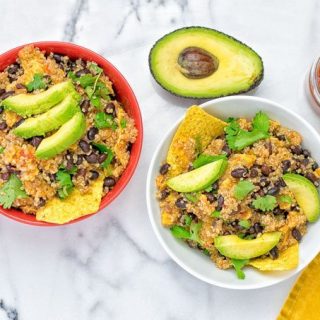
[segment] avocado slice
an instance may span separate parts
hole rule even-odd
[[[281,232],[272,232],[268,233],[264,233],[259,237],[255,239],[250,240],[240,239],[237,235],[233,235],[219,236],[214,239],[214,244],[217,250],[223,255],[230,258],[235,259],[249,259],[257,257],[267,253],[274,247],[278,244],[281,236]]]
[[[68,95],[65,99],[48,111],[42,114],[35,117],[26,119],[24,122],[13,130],[13,133],[21,137],[26,139],[35,136],[40,136],[46,133],[56,129],[72,118],[72,116],[77,112],[81,112],[77,102],[72,95]]]
[[[282,176],[289,189],[293,194],[297,202],[307,217],[308,222],[315,222],[319,218],[320,212],[320,203],[318,191],[314,184],[306,178],[298,174],[289,173]]]
[[[259,85],[263,78],[264,67],[261,57],[253,50],[245,44],[230,36],[216,30],[202,27],[188,27],[176,30],[164,36],[155,43],[149,54],[149,64],[150,70],[155,80],[166,90],[176,95],[189,98],[214,98],[246,92]]]
[[[80,139],[84,133],[86,128],[86,123],[85,118],[82,112],[77,112],[69,121],[64,124],[52,135],[42,140],[42,141],[36,151],[36,156],[40,159],[46,159],[51,158],[67,149],[71,145]]]
[[[68,94],[72,93],[75,97],[75,99],[78,99],[78,94],[77,94],[71,81],[68,80],[54,85],[47,90],[36,94],[20,94],[9,97],[2,101],[1,105],[4,105],[5,109],[13,111],[20,115],[24,117],[42,113],[48,110],[55,105],[64,99]]]
[[[199,191],[205,189],[221,177],[225,170],[227,166],[227,160],[223,159],[218,160],[208,164],[186,173],[177,176],[172,178],[167,181],[167,185],[172,189],[178,192],[194,192]]]

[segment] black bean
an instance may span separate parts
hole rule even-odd
[[[270,172],[271,174],[271,169],[268,165],[264,164],[261,166],[261,171],[263,175],[268,176],[269,176]]]
[[[175,203],[176,207],[180,208],[181,209],[185,209],[186,207],[187,202],[184,200],[185,199],[181,197],[177,199]]]
[[[4,93],[7,91],[4,89],[0,89],[0,96]]]
[[[170,193],[168,189],[165,189],[161,191],[160,196],[160,200],[163,200],[168,197]]]
[[[99,173],[96,171],[92,170],[90,172],[91,174],[90,178],[91,180],[95,180],[99,177]]]
[[[291,164],[290,160],[283,160],[282,163],[282,169],[284,173],[287,172],[291,165]]]
[[[282,214],[284,212],[278,207],[277,207],[273,210],[273,214],[278,215]]]
[[[309,151],[310,150],[304,149],[303,151],[303,155],[306,157],[310,157],[311,155]]]
[[[83,162],[83,156],[81,155],[77,155],[77,159],[76,164],[79,165]]]
[[[4,130],[8,127],[5,121],[1,121],[3,122],[0,122],[0,130]]]
[[[17,171],[16,172],[16,167],[12,165],[8,164],[10,165],[6,165],[7,172],[12,173],[16,173]]]
[[[316,175],[310,172],[308,172],[305,177],[310,180],[310,181],[314,183],[318,181],[318,178],[315,176]]]
[[[207,192],[209,193],[206,193],[207,200],[211,203],[213,203],[215,200],[215,196],[211,193]]]
[[[88,153],[90,151],[90,147],[89,143],[88,143],[84,140],[80,140],[79,142],[79,146],[82,150],[83,152]]]
[[[257,234],[262,232],[263,231],[263,227],[259,224],[261,223],[255,223],[253,227],[254,227],[255,231]]]
[[[224,151],[228,157],[230,156],[232,152],[228,145],[226,144],[225,144],[222,149],[223,153]]]
[[[23,119],[18,120],[12,127],[12,128],[16,128],[17,127],[25,121],[25,119],[21,118]]]
[[[283,187],[287,186],[286,185],[285,180],[284,182],[283,178],[280,177],[274,184],[276,186],[280,188]]]
[[[31,138],[30,143],[30,144],[36,148],[37,148],[43,139],[43,137],[39,136],[35,136]]]
[[[317,162],[314,162],[312,165],[312,170],[316,170],[319,166]]]
[[[224,197],[221,195],[219,195],[217,199],[217,205],[216,209],[217,211],[221,211],[224,204]]]
[[[39,198],[39,200],[38,207],[42,207],[46,204],[46,200],[43,198]]]
[[[7,70],[8,73],[10,74],[14,74],[18,71],[19,67],[20,66],[16,64],[12,64]]]
[[[76,77],[79,77],[86,74],[90,74],[90,71],[89,70],[85,68],[86,69],[82,69],[78,71],[75,73]]]
[[[258,170],[256,168],[252,168],[250,171],[250,177],[253,178],[257,177],[258,175]]]
[[[17,89],[25,89],[26,87],[26,86],[20,83],[17,83],[16,86]]]
[[[80,105],[81,111],[85,114],[87,114],[89,110],[90,105],[90,101],[86,99],[82,101]]]
[[[251,226],[248,231],[250,235],[251,234],[255,234],[256,232],[254,226]]]
[[[88,130],[87,135],[88,140],[94,140],[95,136],[98,132],[98,129],[96,127],[92,127]]]
[[[51,173],[48,173],[48,176],[51,182],[54,182],[56,178],[56,175]]]
[[[279,189],[279,188],[275,186],[276,187],[271,187],[267,192],[267,193],[265,194],[274,196],[278,194],[280,190]]]
[[[272,149],[272,145],[271,141],[269,141],[265,143],[265,148],[269,150],[268,151],[269,155],[271,155],[273,151]]]
[[[63,61],[62,56],[63,55],[57,54],[53,54],[53,58],[55,61],[59,63]]]
[[[238,220],[234,220],[236,221],[232,221],[231,224],[232,227],[236,227],[238,224]]]
[[[77,176],[85,178],[87,171],[85,170],[87,169],[81,168],[79,169],[78,169],[75,175],[75,176],[79,177]]]
[[[4,93],[0,96],[1,101],[2,100],[3,100],[9,97],[10,96],[11,96],[16,92],[12,91],[8,91]]]
[[[284,135],[278,135],[277,138],[282,141],[286,141],[286,136]]]
[[[309,163],[309,159],[308,158],[304,158],[302,161],[302,164],[306,167]]]
[[[104,180],[104,187],[109,187],[109,188],[114,186],[116,183],[115,179],[112,177],[106,177]]]
[[[104,154],[99,154],[98,157],[98,161],[99,163],[103,163],[107,158],[107,155],[103,153]]]
[[[274,260],[278,258],[279,256],[279,252],[277,247],[272,248],[269,252],[270,256],[273,260]]]
[[[115,106],[113,102],[109,102],[105,108],[104,111],[108,114],[112,114],[114,118],[115,117],[117,116],[116,111],[116,110]]]
[[[126,150],[129,152],[131,152],[133,144],[130,142],[127,144],[127,146]]]
[[[73,169],[74,164],[73,164],[72,160],[68,160],[66,164],[66,170],[68,170],[68,171]]]
[[[302,238],[302,236],[300,232],[297,228],[293,228],[295,229],[292,229],[291,233],[294,238],[298,241],[300,241]]]
[[[3,173],[1,175],[1,179],[4,180],[9,180],[10,176],[10,173],[8,172]]]
[[[0,114],[2,114],[4,110],[4,107],[2,106],[0,106]]]
[[[248,169],[246,168],[237,168],[231,171],[231,176],[235,178],[239,178],[246,177],[247,173],[248,173]]]
[[[293,154],[298,155],[300,155],[303,151],[300,145],[293,145],[295,146],[291,146],[291,150]]]
[[[212,184],[212,190],[214,190],[214,191],[218,189],[219,185],[218,182],[216,182]]]
[[[265,187],[269,186],[271,182],[265,177],[261,177],[259,183],[260,186]]]
[[[93,153],[90,154],[85,156],[86,159],[88,163],[98,163],[99,158],[98,155],[99,154]]]
[[[161,175],[165,175],[168,171],[170,167],[171,166],[167,163],[164,163],[160,168],[159,172],[160,172]]]

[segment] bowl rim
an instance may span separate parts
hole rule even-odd
[[[136,140],[132,148],[129,162],[116,185],[118,189],[114,189],[107,194],[102,199],[98,211],[75,219],[63,224],[50,223],[36,220],[35,215],[29,215],[24,213],[20,210],[14,209],[5,209],[0,205],[0,214],[20,223],[34,226],[51,227],[63,226],[75,223],[86,219],[98,213],[117,198],[130,181],[137,167],[141,155],[143,140],[143,125],[141,112],[138,101],[129,83],[119,70],[108,60],[101,55],[87,48],[70,42],[60,41],[37,41],[23,44],[8,50],[0,54],[0,61],[12,60],[13,57],[17,58],[18,51],[28,45],[33,45],[47,52],[51,52],[70,55],[66,52],[70,49],[79,52],[79,57],[82,55],[89,57],[93,61],[99,64],[109,77],[109,73],[117,79],[117,86],[121,87],[125,94],[121,96],[121,100],[125,97],[130,103],[130,110],[132,110],[134,114],[133,116],[138,133]],[[1,72],[8,65],[14,61],[12,61],[1,68]],[[108,73],[104,70],[108,69]],[[114,79],[112,81],[114,85]]]
[[[151,191],[151,186],[155,183],[152,180],[153,173],[155,169],[155,166],[160,165],[157,163],[158,155],[163,145],[181,122],[184,119],[185,113],[180,117],[179,117],[165,134],[163,138],[161,139],[154,152],[149,166],[146,183],[146,200],[149,219],[153,230],[158,240],[169,256],[183,269],[195,277],[209,284],[223,288],[241,290],[247,290],[265,288],[282,282],[291,278],[296,275],[302,270],[314,259],[317,254],[317,252],[311,257],[309,261],[305,261],[304,263],[300,262],[298,266],[292,273],[282,277],[265,282],[248,285],[245,287],[240,287],[235,284],[232,284],[210,279],[189,267],[184,261],[177,257],[170,247],[164,240],[158,230],[156,221],[154,218],[152,207],[152,202],[157,201]],[[205,102],[199,105],[201,108],[205,108],[213,103],[217,103],[221,101],[246,100],[251,100],[257,102],[262,102],[270,104],[294,117],[305,125],[310,132],[314,134],[314,135],[320,143],[320,136],[312,125],[298,114],[280,104],[269,99],[252,96],[240,95],[238,96],[231,96],[214,99]]]

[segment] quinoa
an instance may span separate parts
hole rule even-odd
[[[101,98],[99,107],[93,105],[88,95],[79,82],[73,81],[76,91],[82,96],[79,104],[86,120],[86,130],[81,140],[89,146],[85,152],[78,141],[63,152],[47,160],[38,159],[35,154],[36,148],[44,137],[36,137],[28,139],[19,138],[11,130],[20,124],[23,118],[14,112],[0,108],[0,145],[4,151],[0,154],[0,186],[4,185],[12,174],[16,175],[20,180],[27,197],[15,200],[12,206],[28,214],[35,214],[40,207],[44,206],[46,202],[54,197],[58,197],[59,183],[57,179],[57,172],[62,169],[73,169],[72,180],[74,188],[78,188],[82,194],[86,193],[90,188],[92,181],[102,176],[109,180],[104,185],[103,196],[107,194],[114,186],[129,163],[131,146],[136,141],[137,131],[134,121],[127,113],[118,100],[111,81],[102,70],[98,78],[108,91],[108,96]],[[47,54],[36,47],[29,45],[19,51],[17,60],[0,73],[0,102],[9,96],[28,92],[27,85],[34,79],[35,75],[40,74],[47,85],[46,89],[36,89],[30,94],[36,94],[51,87],[70,78],[70,73],[79,76],[89,74],[93,76],[98,76],[90,67],[94,66],[98,67],[95,62],[78,59],[74,60],[66,56],[54,53]],[[98,112],[102,112],[112,115],[115,127],[95,129],[95,118]],[[113,157],[111,163],[106,167],[101,166],[106,157],[101,150],[96,148],[94,144],[102,144],[112,151]],[[54,133],[50,132],[46,136]],[[86,160],[91,157],[91,161]]]
[[[193,242],[192,247],[199,249],[211,257],[212,261],[221,269],[226,269],[232,267],[231,259],[221,255],[214,245],[214,237],[233,234],[246,239],[253,239],[266,232],[281,231],[282,236],[276,248],[279,253],[296,244],[307,231],[307,218],[282,178],[284,173],[295,173],[306,177],[317,187],[319,186],[320,170],[315,160],[311,157],[310,152],[302,147],[302,136],[297,132],[282,126],[278,122],[269,120],[269,136],[265,139],[260,140],[239,151],[231,151],[228,147],[225,134],[213,139],[201,153],[208,155],[226,155],[228,165],[223,175],[208,189],[194,194],[192,199],[188,195],[174,191],[167,186],[166,182],[171,176],[166,163],[161,166],[160,173],[156,179],[157,193],[161,211],[161,218],[163,226],[169,228],[176,226],[189,229],[190,222],[202,225],[198,233],[199,241]],[[265,212],[255,208],[251,203],[256,199],[267,195],[271,195],[278,199],[284,196],[290,197],[290,202],[278,202],[274,208]],[[239,200],[235,197],[234,192],[236,185],[244,179],[252,183],[253,189],[244,199]],[[250,131],[252,127],[252,120],[241,118],[236,120],[241,129]],[[195,150],[189,147],[193,144],[188,141],[185,150],[190,153],[185,156],[195,161]],[[186,172],[193,169],[191,161]],[[240,224],[244,219],[249,225]],[[269,256],[274,259],[271,252],[263,257]],[[186,241],[190,244],[190,240]]]

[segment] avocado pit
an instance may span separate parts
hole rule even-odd
[[[181,73],[186,77],[192,79],[200,79],[205,78],[213,74],[217,70],[219,65],[219,61],[217,57],[205,50],[201,48],[197,47],[187,47],[179,53],[178,62],[179,68]]]

